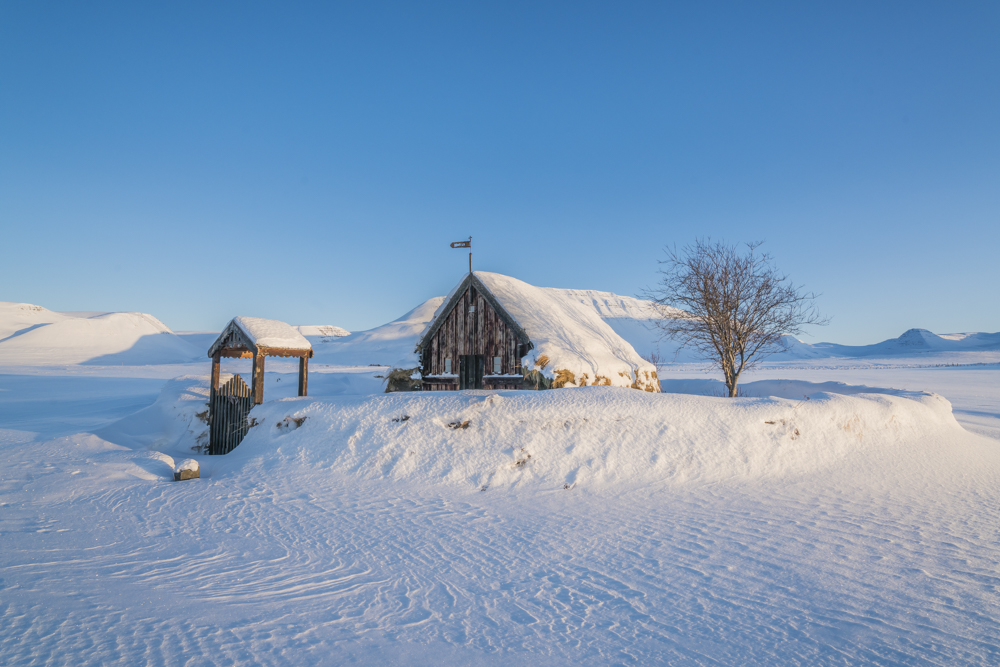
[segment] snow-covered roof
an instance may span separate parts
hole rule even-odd
[[[421,344],[435,333],[437,320],[451,310],[455,299],[471,282],[490,300],[495,302],[513,322],[515,326],[532,344],[532,348],[522,360],[524,370],[537,370],[549,378],[556,378],[560,372],[572,374],[575,379],[571,384],[592,384],[599,382],[616,386],[653,386],[656,382],[656,367],[640,357],[631,345],[615,332],[601,317],[597,309],[582,302],[577,291],[536,287],[514,278],[496,273],[478,271],[471,274],[456,287],[438,310],[421,339]]]
[[[255,351],[265,347],[269,351],[294,352],[308,353],[311,357],[312,347],[308,340],[292,326],[284,322],[261,318],[240,316],[235,318],[229,323],[209,350],[209,356],[213,356],[218,351],[225,347],[242,344]]]

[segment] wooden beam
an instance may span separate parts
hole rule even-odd
[[[236,348],[224,348],[215,354],[221,354],[222,357],[231,358],[237,358],[250,359],[254,358],[254,354],[251,350]]]
[[[254,359],[252,379],[252,383],[253,405],[260,405],[263,401],[263,387],[264,377],[265,355],[259,353]]]
[[[220,353],[216,352],[212,359],[212,365],[210,385],[210,396],[214,396],[217,392],[219,388],[221,362]]]
[[[308,368],[308,357],[302,356],[299,360],[298,389],[298,396],[307,396]]]

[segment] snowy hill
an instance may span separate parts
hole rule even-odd
[[[420,336],[427,324],[443,301],[445,297],[433,297],[392,322],[370,330],[340,335],[314,335],[304,332],[314,349],[313,363],[346,366],[364,366],[375,365],[408,368],[416,367],[418,363],[415,347]]]
[[[63,365],[68,364],[137,365],[183,363],[199,359],[205,354],[179,337],[155,317],[144,313],[106,313],[88,316],[54,312],[31,304],[0,302],[0,333],[4,334],[0,342],[0,365]]]
[[[649,359],[657,355],[662,363],[698,361],[691,351],[679,349],[677,345],[668,339],[661,340],[662,331],[657,328],[656,321],[662,319],[664,312],[669,313],[676,309],[661,307],[647,300],[594,290],[551,289],[562,294],[592,308],[615,332],[629,343],[642,358]]]

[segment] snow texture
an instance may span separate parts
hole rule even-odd
[[[668,364],[662,395],[598,386],[555,392],[461,392],[382,394],[381,369],[366,365],[413,344],[439,301],[427,303],[391,325],[318,345],[317,354],[354,339],[340,354],[353,366],[313,365],[309,397],[296,397],[297,362],[276,358],[265,375],[265,402],[251,412],[256,424],[229,456],[205,456],[209,364],[200,347],[197,363],[151,365],[163,348],[143,348],[134,363],[52,365],[30,349],[0,369],[0,659],[2,665],[215,664],[307,665],[358,664],[1000,665],[1000,505],[1000,364],[983,362],[1000,351],[995,334],[900,337],[865,356],[831,356],[835,349],[808,346],[824,356],[776,362],[747,376],[745,398],[717,398],[723,383],[700,364]],[[7,343],[65,322],[85,329],[106,315],[27,310],[14,303],[0,319]],[[591,300],[594,315],[642,324],[634,302],[616,310]],[[174,484],[173,472],[186,458],[199,462],[198,482]],[[223,374],[250,371],[250,360],[223,359]]]
[[[473,392],[272,399],[252,412],[258,424],[235,452],[223,457],[199,457],[201,480],[184,486],[170,481],[178,460],[191,457],[185,407],[178,440],[137,430],[149,418],[128,420],[130,427],[41,438],[26,430],[0,429],[0,452],[7,464],[0,479],[1,662],[8,664],[539,664],[995,664],[1000,657],[1000,598],[993,583],[1000,560],[994,537],[1000,523],[993,490],[1000,473],[998,441],[969,434],[956,424],[945,400],[932,394],[801,382],[780,388],[793,398],[725,399],[594,387],[556,392]],[[204,402],[207,377],[168,382],[160,404]]]
[[[287,323],[275,320],[261,318],[240,316],[232,320],[247,336],[256,346],[287,350],[309,350],[313,348],[308,340],[297,330]]]

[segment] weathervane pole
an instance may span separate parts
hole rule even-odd
[[[472,272],[472,254],[471,250],[472,246],[472,237],[470,236],[467,241],[454,242],[450,244],[451,248],[470,248],[469,259],[469,269],[470,275]]]

